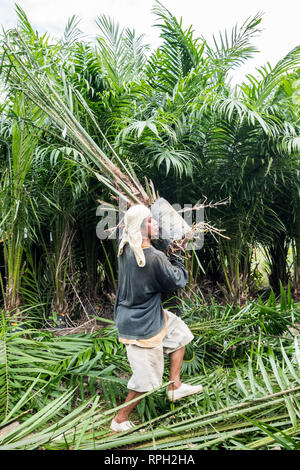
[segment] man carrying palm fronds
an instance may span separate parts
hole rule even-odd
[[[173,313],[162,308],[161,297],[162,293],[185,287],[188,278],[183,259],[178,254],[171,254],[170,261],[164,253],[154,248],[151,244],[151,237],[158,236],[158,224],[147,207],[141,204],[134,205],[125,213],[123,234],[119,247],[119,286],[116,299],[114,313],[115,320],[119,333],[119,341],[125,344],[127,355],[133,374],[128,383],[129,392],[125,403],[161,385],[164,368],[164,353],[170,355],[170,384],[167,391],[168,400],[174,401],[201,391],[202,385],[193,386],[180,382],[180,372],[186,344],[193,340],[193,335],[185,323]],[[140,399],[119,410],[111,424],[111,429],[116,432],[124,431],[134,427],[128,420],[129,415]]]

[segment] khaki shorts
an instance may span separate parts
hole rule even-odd
[[[127,385],[128,389],[144,393],[160,386],[162,383],[164,368],[164,354],[169,354],[179,349],[192,341],[194,337],[187,325],[178,317],[170,311],[166,311],[168,316],[168,327],[167,332],[161,344],[153,348],[140,347],[133,344],[126,344],[126,349],[127,355],[133,375],[131,377]]]

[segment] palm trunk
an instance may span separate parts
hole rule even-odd
[[[283,285],[286,285],[288,281],[287,266],[287,261],[288,245],[284,236],[281,238],[277,238],[274,243],[269,249],[271,260],[271,272],[269,278],[270,285],[273,290],[278,293],[280,292],[280,280]]]
[[[300,294],[300,204],[299,206],[296,214],[295,231],[295,243],[296,255],[294,260],[295,264],[295,295],[299,296]]]
[[[11,317],[20,313],[20,308],[22,297],[20,293],[21,276],[23,259],[23,245],[24,240],[20,240],[19,237],[13,236],[17,233],[12,233],[10,237],[4,241],[4,253],[5,273],[6,283],[4,297],[4,308],[6,315]]]

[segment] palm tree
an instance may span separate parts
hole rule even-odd
[[[262,15],[257,15],[232,31],[230,43],[227,33],[220,35],[219,45],[214,37],[214,46],[210,46],[202,39],[195,39],[191,28],[183,32],[182,25],[167,9],[157,2],[154,11],[159,19],[163,44],[150,58],[147,67],[148,82],[151,86],[146,104],[142,102],[131,118],[121,115],[125,126],[117,137],[120,152],[133,155],[143,167],[148,164],[147,170],[156,186],[162,185],[161,195],[175,202],[185,203],[188,196],[194,203],[201,197],[206,197],[210,200],[229,200],[231,204],[207,212],[216,225],[226,229],[231,241],[220,240],[219,246],[209,239],[206,243],[213,247],[209,257],[219,261],[223,279],[231,296],[239,298],[249,279],[252,253],[257,242],[269,246],[281,239],[291,221],[285,222],[276,193],[277,179],[284,179],[280,193],[287,191],[296,184],[299,127],[296,121],[287,118],[285,110],[278,101],[278,93],[286,79],[286,75],[299,67],[299,47],[295,48],[272,69],[261,68],[261,80],[251,77],[239,87],[231,89],[227,78],[231,70],[243,62],[255,51],[250,42],[253,36],[258,33]],[[271,277],[272,287],[279,289],[279,279],[286,281],[284,263],[282,270]],[[289,210],[294,214],[293,202]],[[180,177],[181,185],[176,184]]]
[[[9,132],[11,132],[11,151],[7,152],[6,159],[2,164],[0,208],[1,216],[1,229],[5,263],[6,277],[4,302],[6,312],[11,314],[18,313],[21,301],[20,287],[24,258],[23,260],[24,244],[36,236],[34,229],[34,223],[36,219],[36,202],[32,193],[32,182],[29,177],[31,165],[35,155],[35,149],[39,141],[41,132],[32,132],[25,121],[33,121],[38,125],[42,125],[43,117],[38,107],[27,106],[23,94],[17,93],[14,98],[12,113],[20,117],[20,121],[6,122],[7,126],[3,126],[4,137],[9,141],[10,139]]]
[[[46,55],[49,65],[47,74],[39,65],[40,49],[45,50],[45,42],[40,41],[37,52],[29,46],[24,50],[22,37],[17,33],[6,41],[6,55],[14,66],[6,65],[11,72],[9,78],[14,87],[25,89],[28,96],[39,105],[50,118],[56,139],[61,139],[57,126],[72,147],[92,163],[95,176],[111,191],[128,202],[137,200],[150,204],[153,199],[150,191],[145,191],[140,183],[146,171],[162,195],[173,202],[184,203],[187,196],[195,203],[203,196],[211,200],[229,199],[230,205],[221,207],[216,218],[213,210],[207,213],[226,229],[231,241],[220,241],[219,247],[212,245],[212,256],[220,262],[223,280],[231,294],[238,299],[244,289],[248,279],[253,248],[258,241],[271,246],[286,231],[281,216],[273,202],[276,198],[269,187],[277,179],[283,165],[292,168],[289,162],[298,152],[297,125],[289,120],[276,102],[276,94],[287,74],[299,67],[299,47],[289,53],[273,70],[261,68],[261,81],[249,76],[249,82],[231,90],[227,78],[231,69],[239,65],[255,52],[250,40],[259,32],[261,15],[257,15],[232,31],[230,42],[227,32],[209,46],[202,38],[195,38],[191,28],[183,32],[182,24],[158,1],[153,9],[160,23],[163,45],[146,61],[147,47],[129,30],[121,31],[116,23],[103,16],[98,19],[100,33],[96,47],[72,44],[66,55],[64,42],[57,45],[55,61],[50,48]],[[284,263],[282,272],[275,275],[273,286],[278,285],[278,275],[284,280]],[[23,29],[33,34],[22,13]],[[76,67],[84,69],[83,78],[77,79]],[[81,123],[84,112],[86,116],[84,129]],[[130,168],[123,163],[125,158],[131,163]],[[101,148],[106,149],[112,158],[108,158]],[[23,49],[23,58],[15,53]],[[112,147],[105,134],[115,143]],[[61,68],[58,58],[66,65]],[[40,82],[36,82],[35,75],[40,76]],[[244,281],[240,286],[240,272]],[[133,60],[137,63],[136,68],[132,67]],[[100,116],[100,128],[96,117]]]

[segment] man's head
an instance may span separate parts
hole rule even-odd
[[[126,212],[124,216],[124,230],[129,233],[133,234],[140,231],[142,223],[150,216],[151,216],[151,212],[149,208],[142,204],[138,204],[131,206]]]
[[[141,225],[140,229],[142,234],[143,239],[147,239],[146,238],[150,239],[157,236],[159,232],[159,227],[158,222],[154,219],[152,215],[150,215],[146,218],[145,218]]]
[[[148,239],[158,234],[158,224],[152,217],[151,210],[142,204],[138,204],[129,208],[124,215],[124,228],[118,254],[121,255],[123,252],[123,247],[127,242],[135,254],[137,264],[141,267],[145,266],[145,258],[142,247],[143,239]]]

